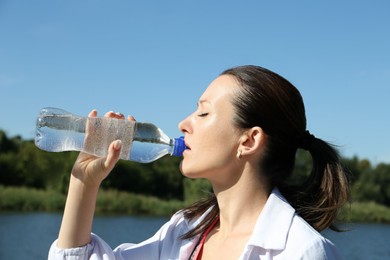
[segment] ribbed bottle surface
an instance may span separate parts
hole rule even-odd
[[[171,139],[157,127],[153,124],[149,123],[144,123],[105,117],[91,118],[78,116],[58,108],[45,108],[41,110],[37,120],[35,142],[36,146],[43,150],[51,152],[74,151],[81,151],[101,157],[107,156],[107,151],[111,142],[115,140],[122,140],[121,159],[145,163],[151,162],[167,154],[177,156],[181,156],[185,148],[185,146],[182,138]]]

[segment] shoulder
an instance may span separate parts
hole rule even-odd
[[[341,257],[337,249],[333,243],[324,237],[304,220],[299,216],[295,215],[291,224],[286,245],[285,252],[292,256],[295,255],[292,259],[341,259]]]
[[[270,250],[276,259],[340,259],[335,246],[312,227],[302,218],[297,214],[295,210],[282,195],[276,187],[269,197],[255,227],[254,233],[250,243],[266,250]]]

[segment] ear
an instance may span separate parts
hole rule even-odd
[[[240,139],[240,143],[238,149],[240,151],[241,151],[242,156],[253,154],[259,152],[264,147],[265,139],[265,134],[262,129],[262,128],[255,126],[257,127],[253,127],[248,130],[244,132]]]

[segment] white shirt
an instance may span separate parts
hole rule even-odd
[[[253,233],[246,245],[242,254],[239,259],[244,260],[265,259],[269,260],[286,259],[290,260],[299,259],[315,260],[330,259],[341,259],[335,247],[330,241],[323,237],[306,222],[296,214],[294,209],[284,198],[277,189],[274,189],[267,201],[256,223]],[[200,237],[198,236],[190,240],[183,240],[179,237],[184,234],[198,224],[208,212],[195,221],[190,223],[184,218],[182,213],[178,212],[152,237],[145,241],[138,244],[125,243],[112,250],[98,235],[92,234],[92,239],[90,244],[79,248],[65,249],[58,248],[55,241],[52,245],[49,252],[49,259],[65,259],[122,260],[133,259],[148,260],[161,259],[165,260],[172,259],[188,260]]]

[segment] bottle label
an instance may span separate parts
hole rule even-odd
[[[122,140],[122,147],[120,157],[121,159],[128,160],[130,155],[132,142],[134,133],[134,127],[135,123],[131,121],[111,118],[102,117],[100,118],[88,118],[86,126],[86,133],[84,145],[84,151],[88,153],[94,154],[98,156],[105,157],[109,146],[114,140]]]

